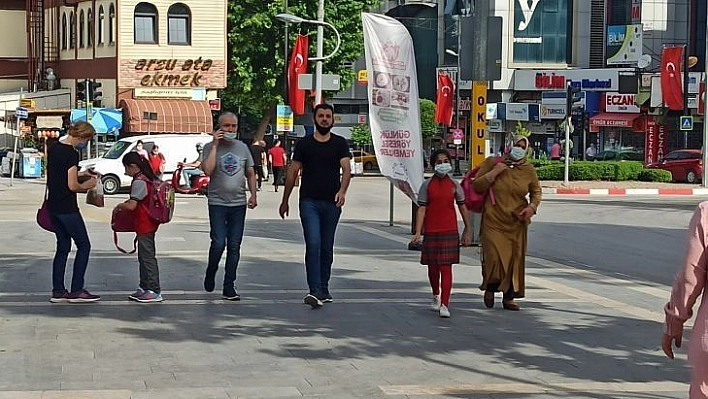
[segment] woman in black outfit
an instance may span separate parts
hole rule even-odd
[[[68,139],[53,144],[47,151],[47,172],[48,206],[57,241],[56,251],[53,261],[53,288],[50,302],[55,303],[67,302],[74,303],[99,301],[100,297],[89,293],[84,287],[84,277],[87,267],[91,245],[84,222],[77,203],[77,193],[86,191],[96,186],[97,178],[92,173],[78,172],[79,154],[77,150],[83,150],[96,133],[93,126],[86,122],[79,122],[68,129]],[[64,278],[67,260],[71,247],[72,239],[77,247],[72,276],[71,291],[67,291],[64,284]],[[79,183],[80,176],[83,182]]]

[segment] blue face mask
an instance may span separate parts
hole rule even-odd
[[[516,147],[516,146],[511,149],[510,154],[509,153],[510,157],[513,161],[519,161],[523,159],[526,155],[526,149],[520,147]]]
[[[74,147],[74,148],[78,150],[83,150],[87,148],[87,142],[82,142],[78,144]]]
[[[440,164],[436,164],[434,168],[436,174],[441,177],[446,175],[452,172],[452,165],[449,163],[442,163]]]
[[[238,133],[226,132],[225,132],[223,137],[228,141],[232,141],[238,138]]]

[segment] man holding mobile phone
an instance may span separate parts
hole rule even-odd
[[[247,145],[238,139],[238,117],[229,111],[221,115],[218,120],[219,127],[213,134],[213,141],[205,145],[202,155],[201,168],[210,178],[208,193],[208,204],[211,242],[204,284],[205,291],[212,292],[215,288],[215,276],[224,251],[227,251],[222,295],[224,299],[236,301],[241,299],[235,288],[236,271],[240,257],[240,250],[244,229],[246,209],[254,209],[257,205],[257,185],[253,158]],[[250,195],[247,199],[247,184]]]

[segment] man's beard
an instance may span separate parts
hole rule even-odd
[[[318,132],[322,135],[324,135],[328,134],[331,130],[332,126],[326,127],[320,125],[315,122],[315,126],[317,131]]]

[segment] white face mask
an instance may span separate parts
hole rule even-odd
[[[509,154],[511,159],[515,161],[518,161],[523,159],[526,155],[526,149],[519,147],[514,146],[511,150]]]
[[[436,164],[434,169],[436,174],[440,175],[438,176],[443,176],[449,174],[452,170],[452,165],[449,163],[442,163],[440,164]]]

